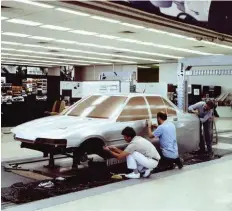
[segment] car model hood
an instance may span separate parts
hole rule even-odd
[[[16,136],[18,138],[31,140],[35,140],[37,138],[42,138],[61,139],[65,138],[73,134],[73,133],[78,134],[76,133],[82,132],[82,133],[89,128],[91,128],[91,130],[95,128],[101,127],[107,124],[111,121],[109,120],[103,119],[83,118],[71,116],[61,115],[57,115],[59,116],[55,116],[47,117],[31,121],[20,125],[12,129],[12,131]]]

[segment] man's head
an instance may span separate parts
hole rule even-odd
[[[204,105],[204,109],[208,111],[214,108],[214,104],[213,101],[209,101],[205,103],[207,104]]]
[[[126,142],[131,142],[131,141],[136,135],[136,134],[135,130],[131,127],[127,127],[123,129],[121,134],[122,134]]]
[[[166,119],[167,121],[167,114],[164,112],[158,112],[157,115],[157,121],[160,126]]]

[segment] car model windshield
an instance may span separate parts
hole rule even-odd
[[[108,119],[114,116],[123,105],[127,98],[128,97],[120,96],[90,96],[75,106],[71,109],[71,112],[67,112],[68,117],[69,116],[76,116],[92,118],[99,118]]]

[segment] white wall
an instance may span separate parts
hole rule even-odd
[[[113,67],[112,65],[110,66],[95,66],[95,72],[93,66],[88,67],[84,67],[82,71],[82,80],[84,81],[95,80],[99,80],[99,77],[100,73],[105,72],[113,72]],[[118,66],[114,66],[114,71],[117,72],[136,72],[137,74],[137,65],[116,65]]]
[[[208,86],[221,86],[223,92],[228,90],[232,90],[232,76],[230,75],[224,75],[226,76],[218,75],[216,76],[214,75],[210,76],[190,76],[189,79],[189,84],[198,84]],[[169,64],[160,64],[159,77],[159,81],[173,84],[177,84],[177,68],[178,64],[176,63],[171,63]]]
[[[160,64],[159,67],[159,82],[164,82],[168,84],[177,84],[177,73],[178,63],[168,63],[166,64]]]
[[[189,84],[199,84],[209,86],[221,86],[222,88],[222,92],[230,90],[232,90],[232,76],[230,75],[221,76],[221,75],[216,76],[212,75],[213,76],[193,76],[189,77]]]

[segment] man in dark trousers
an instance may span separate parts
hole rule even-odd
[[[198,115],[198,116],[200,120],[200,141],[199,146],[200,150],[197,152],[204,155],[206,151],[205,148],[205,144],[206,142],[208,152],[208,156],[212,158],[213,157],[212,142],[213,137],[213,133],[212,129],[213,129],[212,123],[213,113],[214,104],[212,101],[204,102],[202,101],[190,106],[189,107],[188,109],[190,113],[194,113],[194,114]],[[204,135],[203,137],[202,131],[202,127],[203,125]]]
[[[167,114],[163,112],[158,112],[157,114],[157,118],[158,126],[156,125],[152,125],[151,121],[148,121],[148,134],[150,138],[158,137],[160,142],[161,158],[160,162],[159,163],[158,168],[162,168],[164,167],[169,168],[173,168],[175,163],[177,165],[179,169],[183,169],[183,159],[179,157],[177,141],[176,134],[176,129],[175,125],[171,122],[167,121]],[[153,128],[158,128],[153,132],[152,130]]]

